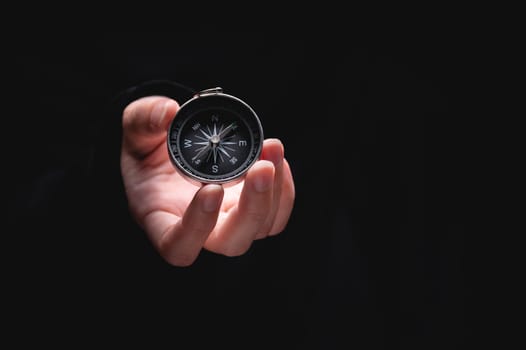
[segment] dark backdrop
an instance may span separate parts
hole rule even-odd
[[[440,36],[405,38],[387,37],[357,40],[344,34],[276,35],[255,32],[193,33],[114,32],[71,39],[41,34],[9,42],[6,51],[4,105],[6,109],[4,184],[8,199],[8,229],[3,235],[9,332],[22,344],[33,337],[52,343],[108,345],[143,344],[142,349],[159,342],[175,347],[184,341],[221,347],[264,348],[452,349],[465,348],[469,330],[464,299],[468,293],[464,277],[463,166],[460,137],[464,126],[456,105],[466,84],[466,53],[459,42]],[[167,265],[156,253],[128,215],[118,179],[119,114],[109,107],[116,96],[126,88],[153,79],[173,80],[197,90],[218,86],[248,102],[259,114],[267,137],[278,137],[283,141],[296,183],[297,200],[288,227],[280,236],[256,242],[247,254],[232,259],[203,252],[194,265],[183,269]]]

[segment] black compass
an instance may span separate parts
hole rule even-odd
[[[261,153],[263,141],[263,131],[259,118],[251,107],[239,98],[224,93],[220,87],[201,91],[181,106],[169,127],[167,138],[167,142],[170,158],[175,167],[186,177],[198,183],[212,183],[225,184],[234,182],[241,179],[246,172],[258,159]]]

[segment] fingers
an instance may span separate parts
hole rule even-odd
[[[256,235],[256,239],[260,239],[266,237],[271,231],[274,225],[275,218],[278,211],[281,197],[284,167],[283,162],[284,158],[284,149],[280,140],[276,139],[266,139],[264,144],[261,158],[272,162],[275,170],[272,197],[272,204],[268,213],[265,223],[258,234]]]
[[[181,218],[166,210],[158,210],[147,215],[144,219],[144,227],[163,258],[168,262],[177,266],[188,266],[194,262],[202,248],[227,256],[238,256],[247,252],[254,240],[277,234],[283,231],[289,219],[293,207],[295,195],[294,183],[289,165],[284,158],[284,151],[282,143],[276,139],[265,140],[261,158],[247,173],[240,193],[232,192],[228,193],[237,202],[228,211],[224,211],[219,218],[219,213],[224,194],[223,186],[216,185],[207,185],[198,190]]]
[[[250,247],[257,234],[263,229],[272,206],[274,178],[275,170],[272,162],[265,160],[259,160],[253,166],[247,173],[242,191],[240,195],[238,205],[233,207],[229,212],[228,215],[209,238],[204,246],[209,250],[229,256],[237,256],[246,252]]]
[[[250,247],[254,240],[277,234],[284,230],[290,217],[293,208],[295,196],[294,182],[289,164],[284,158],[284,148],[280,140],[276,139],[265,140],[261,159],[248,171],[239,200],[238,205],[233,207],[216,228],[205,244],[205,248],[228,256],[236,256],[245,253]]]
[[[171,120],[179,108],[178,104],[175,100],[162,96],[149,96],[138,99],[131,103],[124,109],[122,121],[123,131],[123,142],[128,151],[139,157],[142,157],[153,151],[160,143],[165,141],[166,131]]]
[[[195,261],[201,250],[206,240],[215,227],[224,193],[222,186],[218,185],[205,185],[196,194],[185,212],[184,216],[179,220],[172,214],[165,212],[157,212],[153,213],[146,218],[146,229],[153,241],[157,246],[158,251],[165,260],[171,264],[177,266],[186,266],[190,265]]]
[[[276,235],[284,230],[289,219],[293,208],[295,197],[295,190],[294,183],[290,167],[284,156],[284,147],[280,140],[276,139],[266,139],[264,145],[262,156],[263,159],[267,159],[273,162],[275,169],[274,185],[272,205],[265,224],[262,230],[255,238],[260,239],[272,235]]]
[[[268,234],[270,236],[278,234],[284,230],[289,220],[294,205],[295,197],[295,188],[292,173],[289,165],[286,159],[284,159],[283,164],[283,177],[281,189],[281,193],[278,209],[271,228]]]

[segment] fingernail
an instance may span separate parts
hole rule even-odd
[[[163,121],[165,117],[166,111],[168,108],[168,106],[171,101],[165,101],[164,103],[160,102],[156,103],[156,104],[153,108],[151,114],[151,123],[154,128],[159,128],[162,124]]]
[[[282,143],[279,140],[275,139],[276,140],[271,140],[271,142],[280,144],[279,145],[279,151],[271,152],[269,152],[268,159],[269,160],[276,166],[280,165],[282,163],[284,155],[284,151]]]
[[[202,208],[204,212],[210,213],[214,212],[218,210],[221,204],[222,198],[221,196],[215,194],[207,193],[209,194],[205,194],[205,197],[203,201],[203,205]],[[219,185],[207,185],[210,186],[221,186]]]
[[[258,192],[264,192],[268,191],[271,187],[273,182],[273,172],[268,171],[270,172],[265,172],[258,175],[254,180],[254,189]]]
[[[269,160],[272,161],[275,166],[279,166],[282,163],[283,159],[283,150],[279,151],[281,152],[276,152],[272,154],[271,155]]]

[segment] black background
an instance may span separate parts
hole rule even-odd
[[[9,89],[3,95],[9,110],[4,135],[8,180],[4,182],[9,199],[9,230],[2,236],[6,273],[8,332],[23,344],[34,336],[44,343],[109,345],[142,344],[149,348],[158,343],[176,347],[182,343],[245,348],[384,349],[452,349],[469,347],[470,330],[467,320],[464,236],[464,157],[461,138],[465,125],[458,105],[470,77],[467,47],[450,36],[424,35],[401,39],[394,35],[355,40],[351,35],[323,33],[305,35],[252,32],[195,33],[121,32],[70,38],[42,35],[32,36],[9,43],[5,75]],[[180,269],[163,262],[127,214],[125,200],[118,186],[118,165],[112,157],[99,164],[96,158],[118,153],[119,135],[117,130],[119,114],[107,113],[107,106],[121,90],[151,79],[173,80],[197,90],[219,86],[249,103],[259,114],[267,137],[281,138],[296,181],[296,203],[287,229],[277,237],[255,242],[248,254],[230,259],[204,251],[193,266]],[[98,178],[89,176],[97,165]]]

